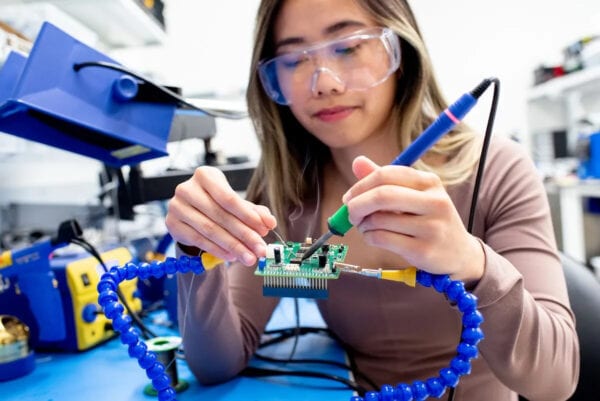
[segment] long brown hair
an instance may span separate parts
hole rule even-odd
[[[257,71],[260,60],[273,56],[273,31],[274,21],[284,0],[262,0],[257,13],[254,46],[247,95],[248,108],[262,151],[261,157],[248,189],[247,196],[250,201],[267,203],[278,220],[280,230],[286,233],[288,213],[295,207],[301,207],[304,201],[313,196],[319,183],[320,168],[330,159],[329,149],[305,129],[295,118],[288,107],[277,105],[266,94],[261,85]],[[434,77],[432,64],[413,13],[406,0],[354,0],[369,13],[379,25],[391,28],[400,38],[402,56],[394,110],[399,148],[404,149],[448,106]],[[447,186],[464,181],[471,175],[479,157],[476,135],[463,124],[459,124],[455,129],[440,140],[430,152],[444,156],[448,161],[438,168],[428,165],[421,160],[414,164],[414,168],[436,172]]]

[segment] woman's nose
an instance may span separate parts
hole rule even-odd
[[[318,97],[326,95],[344,93],[346,86],[342,80],[335,72],[328,68],[320,67],[314,71],[311,81],[311,91],[313,96]]]

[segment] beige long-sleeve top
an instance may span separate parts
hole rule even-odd
[[[548,204],[544,189],[533,165],[519,145],[507,139],[495,138],[491,143],[472,232],[484,243],[485,269],[483,277],[472,291],[479,298],[479,308],[485,320],[481,327],[486,337],[479,345],[480,356],[474,360],[471,375],[462,376],[454,400],[485,401],[516,400],[519,393],[531,401],[564,400],[575,390],[579,372],[579,348],[562,269],[557,253]],[[456,351],[461,329],[461,315],[434,289],[419,286],[412,288],[400,283],[347,274],[329,283],[329,298],[317,303],[327,326],[345,343],[352,348],[357,367],[381,385],[422,380],[437,375],[440,368],[446,367]],[[179,275],[179,326],[182,330],[186,358],[191,369],[202,383],[212,383],[227,380],[244,368],[259,343],[261,334],[278,302],[278,298],[262,297],[262,280],[254,274],[254,269],[234,264],[228,267],[221,266],[193,279],[191,274]],[[447,189],[466,225],[468,217],[473,185],[472,181]],[[301,219],[294,221],[292,236],[286,240],[303,241],[307,227],[320,227],[313,222],[321,217],[307,206]],[[315,230],[311,235],[316,238],[321,234]]]

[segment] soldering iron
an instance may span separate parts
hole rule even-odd
[[[427,127],[423,133],[392,161],[390,165],[409,166],[415,162],[439,140],[443,136],[459,123],[464,117],[474,106],[479,98],[494,80],[485,78],[478,86],[471,91],[464,94],[456,101],[448,107]],[[334,235],[343,236],[354,226],[350,223],[347,205],[342,205],[328,220],[328,227],[329,231],[324,234],[316,241],[308,249],[302,256],[301,260],[305,260],[311,256]]]

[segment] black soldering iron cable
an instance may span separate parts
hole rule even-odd
[[[292,370],[279,370],[249,366],[248,365],[240,374],[247,377],[258,377],[281,376],[289,376],[308,377],[317,378],[336,381],[345,385],[349,388],[361,394],[365,394],[366,390],[354,381],[335,375],[314,371]]]
[[[294,342],[290,354],[287,359],[280,358],[276,358],[260,354],[257,352],[253,355],[258,359],[269,362],[279,363],[283,364],[292,363],[317,364],[324,364],[339,367],[355,373],[355,376],[361,376],[373,389],[377,389],[377,385],[367,376],[358,370],[355,365],[351,366],[347,364],[331,360],[319,359],[306,359],[308,358],[294,359],[293,357],[297,348],[300,336],[308,333],[302,331],[302,327],[300,325],[300,320],[299,303],[297,298],[294,298],[295,327],[288,329],[289,334],[285,338],[281,338],[282,341],[290,337],[294,337]],[[334,337],[330,331],[326,330],[327,334],[339,342],[339,339]],[[264,342],[258,346],[260,348],[265,347]],[[290,334],[289,330],[294,330]],[[281,334],[280,337],[285,337]]]
[[[286,363],[327,364],[345,369],[353,373],[355,377],[360,377],[370,386],[373,391],[379,388],[371,378],[358,369],[348,348],[345,344],[326,327],[320,327],[298,326],[265,331],[265,334],[276,334],[278,336],[262,342],[258,347],[260,349],[285,341],[293,337],[308,334],[325,334],[335,340],[341,345],[349,359],[350,365],[338,361],[319,359],[280,359],[267,356],[258,353],[254,353],[257,358],[265,361],[285,364]]]
[[[493,127],[497,109],[500,89],[500,81],[496,78],[488,78],[494,84],[493,96],[489,114],[480,157],[476,174],[476,177],[471,201],[469,217],[467,228],[468,232],[471,233],[473,228],[475,212],[479,194],[480,186],[482,181],[488,149],[492,134]]]
[[[372,390],[377,390],[378,386],[367,376],[358,370],[354,368],[350,365],[345,363],[332,360],[304,358],[300,359],[282,359],[266,356],[255,352],[254,356],[258,359],[266,362],[286,364],[291,363],[302,364],[311,365],[309,364],[324,365],[328,365],[344,369],[353,373],[357,377],[364,379],[364,381],[368,383]]]
[[[494,85],[493,96],[482,146],[480,157],[478,164],[471,202],[467,227],[467,232],[472,233],[477,203],[481,184],[483,179],[483,175],[490,141],[491,141],[492,133],[498,102],[500,87],[499,79],[495,78],[489,78],[489,81]],[[450,387],[448,397],[448,401],[453,401],[455,394],[455,387]]]

